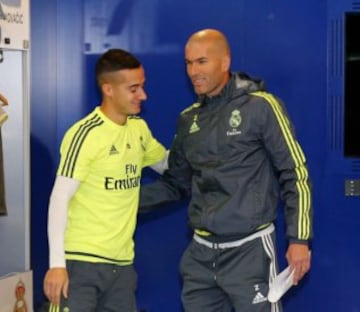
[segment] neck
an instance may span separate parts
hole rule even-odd
[[[125,125],[127,120],[127,116],[123,114],[121,114],[117,112],[108,105],[107,105],[103,102],[100,107],[100,109],[104,115],[110,119],[110,120],[119,125]]]

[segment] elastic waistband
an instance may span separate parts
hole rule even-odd
[[[265,236],[271,234],[274,230],[275,228],[273,224],[270,224],[269,226],[262,230],[256,232],[242,239],[234,241],[221,243],[214,243],[207,240],[198,235],[198,234],[194,233],[193,238],[196,242],[209,248],[216,249],[224,249],[238,247],[248,242],[257,238]]]

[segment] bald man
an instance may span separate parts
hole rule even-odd
[[[277,216],[279,193],[282,197],[286,219],[288,246],[286,257],[289,265],[294,272],[293,284],[297,284],[310,268],[309,243],[312,237],[312,210],[311,189],[305,157],[295,136],[292,125],[281,100],[264,90],[264,83],[245,74],[230,71],[231,55],[228,42],[223,33],[214,29],[205,29],[192,34],[185,45],[185,58],[187,72],[199,100],[183,111],[179,118],[176,135],[169,156],[169,168],[159,180],[142,188],[140,204],[141,210],[149,210],[159,204],[180,199],[185,196],[191,196],[189,204],[189,223],[194,232],[193,239],[182,257],[180,267],[183,280],[182,301],[186,312],[226,312],[235,311],[248,312],[281,311],[281,302],[270,303],[267,299],[270,284],[277,274],[277,265],[274,222]]]

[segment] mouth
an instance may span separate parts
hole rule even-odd
[[[202,78],[196,77],[192,79],[192,82],[194,86],[200,86],[205,83],[203,82],[206,81]]]
[[[203,82],[204,80],[204,78],[202,78],[199,76],[195,76],[191,78],[192,83],[195,84],[199,84]]]
[[[136,102],[138,103],[133,103],[132,105],[132,109],[137,110],[135,111],[140,111],[142,106],[141,102]]]

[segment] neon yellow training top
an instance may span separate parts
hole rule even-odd
[[[153,164],[163,159],[166,154],[166,150],[152,135],[145,121],[138,117],[129,117],[126,124],[121,126],[113,122],[102,113],[98,106],[94,111],[76,123],[66,132],[61,145],[61,159],[57,174],[80,181],[80,185],[69,204],[67,225],[65,236],[65,247],[66,259],[80,260],[94,262],[116,263],[125,265],[132,263],[134,256],[134,247],[133,236],[136,224],[139,196],[140,181],[142,168]]]

